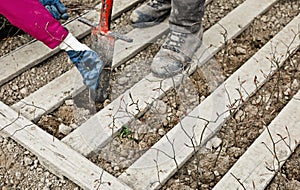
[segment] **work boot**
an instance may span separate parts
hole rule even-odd
[[[134,10],[130,17],[131,22],[133,27],[139,27],[139,28],[151,26],[158,24],[164,20],[169,14],[171,10],[171,0],[150,0],[149,2],[141,6]]]
[[[201,30],[196,33],[186,33],[176,32],[171,30],[166,40],[154,58],[151,66],[151,70],[155,76],[162,77],[160,78],[165,78],[173,76],[184,70],[188,63],[190,63],[194,54],[201,45],[202,43],[202,39],[203,31]]]

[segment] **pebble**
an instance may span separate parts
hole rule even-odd
[[[239,121],[243,121],[245,118],[245,114],[243,110],[238,110],[235,115],[235,119]]]
[[[20,93],[24,95],[28,94],[28,89],[29,88],[25,87],[21,89],[20,92]]]
[[[299,83],[297,79],[294,79],[292,83],[292,87],[293,89],[297,89],[299,87]]]
[[[119,159],[121,162],[126,160],[126,158],[121,156]]]
[[[37,166],[39,162],[37,159],[35,160],[34,161],[34,168],[37,168]]]
[[[125,85],[127,82],[128,84],[129,78],[127,77],[122,77],[118,79],[118,84],[121,85]]]
[[[50,172],[46,171],[44,174],[44,175],[46,178],[50,176]]]
[[[113,171],[119,171],[120,170],[119,166],[115,166],[113,169],[115,170]]]
[[[214,172],[215,176],[219,176],[220,174],[216,169]]]
[[[12,152],[14,149],[14,144],[12,143],[8,143],[7,146],[8,151]]]
[[[246,49],[245,49],[241,47],[237,47],[236,52],[238,55],[245,55],[247,53]]]
[[[77,129],[79,127],[76,123],[72,123],[71,125],[70,123],[70,127],[73,129]]]
[[[65,103],[67,106],[73,106],[74,104],[74,100],[70,99],[71,100],[66,100]]]
[[[24,165],[27,166],[31,165],[33,162],[33,161],[30,157],[26,156],[24,158]]]
[[[292,91],[291,88],[287,88],[283,93],[286,97],[287,96],[291,95]]]
[[[156,100],[158,101],[155,101],[151,110],[152,111],[155,113],[161,114],[165,114],[167,111],[167,107],[166,103],[161,100]]]
[[[133,137],[135,140],[139,140],[139,133],[135,132],[133,136]]]
[[[222,142],[222,140],[216,136],[214,137],[207,142],[205,146],[206,148],[210,150],[218,148],[221,144]]]
[[[16,178],[19,180],[23,179],[22,178],[22,173],[18,171],[15,173]]]
[[[204,101],[206,97],[205,96],[201,96],[200,99],[201,103],[202,102]]]
[[[36,68],[32,68],[31,71],[32,73],[36,73]]]
[[[166,133],[164,129],[160,128],[159,130],[158,128],[158,133],[160,136],[164,136]]]
[[[62,123],[59,125],[59,132],[65,135],[68,135],[73,129],[73,128]]]
[[[12,87],[12,91],[13,90],[15,91],[19,89],[17,85],[13,85]]]

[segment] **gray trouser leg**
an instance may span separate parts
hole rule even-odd
[[[199,31],[201,27],[201,23],[204,12],[204,6],[205,0],[172,0],[172,6],[171,13],[169,21],[170,23],[170,29],[179,32],[189,32],[193,33]]]

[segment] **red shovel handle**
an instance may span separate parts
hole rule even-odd
[[[110,29],[111,18],[112,12],[113,0],[102,0],[102,6],[100,16],[100,31],[104,33],[107,33]]]

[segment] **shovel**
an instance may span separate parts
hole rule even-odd
[[[90,96],[93,101],[97,103],[101,103],[105,101],[109,94],[108,90],[109,86],[110,77],[112,69],[112,65],[114,49],[115,39],[119,39],[123,40],[127,42],[132,42],[133,40],[125,36],[110,31],[111,19],[112,12],[113,0],[102,0],[101,10],[100,15],[100,21],[98,25],[92,23],[88,20],[81,17],[78,20],[88,25],[93,27],[91,33],[91,48],[97,53],[99,57],[103,62],[103,69],[99,77],[99,85],[97,90],[90,90]]]

